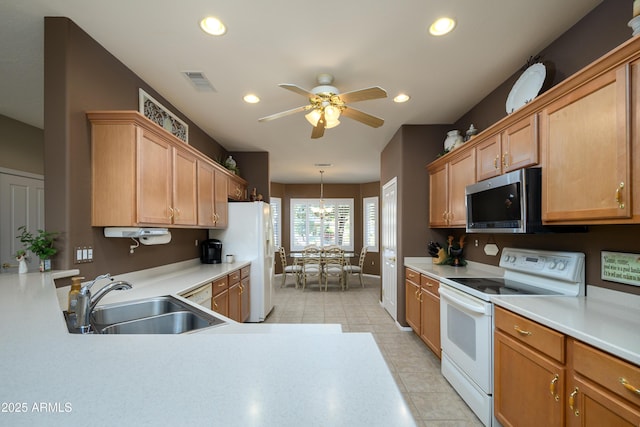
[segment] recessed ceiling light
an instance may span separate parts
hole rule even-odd
[[[400,94],[399,94],[395,97],[393,99],[394,102],[398,103],[402,103],[407,102],[410,98],[410,96],[406,94],[402,93]]]
[[[253,94],[248,94],[243,97],[243,98],[245,102],[250,103],[252,104],[257,103],[260,101],[260,98],[257,96]]]
[[[445,35],[453,30],[457,22],[450,18],[444,17],[438,19],[430,26],[429,31],[431,35],[438,36]]]
[[[226,33],[226,27],[219,19],[211,16],[205,18],[200,22],[200,26],[202,30],[211,35],[219,36]]]

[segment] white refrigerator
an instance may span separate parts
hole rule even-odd
[[[222,262],[226,261],[226,255],[231,254],[236,262],[241,261],[251,261],[250,284],[250,314],[247,322],[263,322],[273,308],[274,256],[273,226],[270,205],[265,202],[231,202],[228,206],[228,226],[225,230],[209,230],[209,237],[219,239],[222,243]]]

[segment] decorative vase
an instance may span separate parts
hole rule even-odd
[[[19,263],[19,271],[18,269],[19,274],[26,274],[28,271],[28,267],[24,256],[20,256],[22,257],[17,257],[16,259]]]
[[[463,137],[458,130],[452,130],[447,133],[447,137],[444,142],[444,148],[446,152],[452,151],[462,145],[463,141]]]
[[[39,270],[41,272],[51,271],[51,260],[49,259],[40,259]]]

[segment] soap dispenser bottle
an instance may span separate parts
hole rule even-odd
[[[77,305],[78,298],[81,288],[81,283],[84,277],[76,276],[77,277],[72,277],[72,281],[71,288],[68,295],[68,308],[67,313],[75,313]]]

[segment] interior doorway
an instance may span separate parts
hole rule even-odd
[[[29,231],[33,233],[40,229],[45,229],[44,204],[44,176],[4,168],[0,168],[0,262],[2,266],[0,273],[12,272],[17,274],[18,268],[15,256],[16,251],[24,247],[17,238],[18,232],[18,227],[25,225]],[[28,252],[28,263],[29,271],[38,271],[39,258]]]
[[[397,321],[397,232],[397,178],[395,177],[383,185],[382,210],[382,219],[381,223],[382,237],[381,241],[382,245],[382,306],[391,315],[393,319]]]

